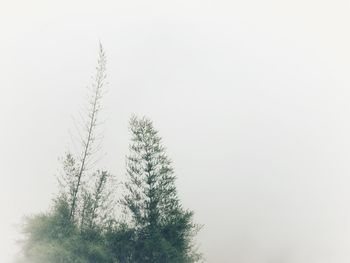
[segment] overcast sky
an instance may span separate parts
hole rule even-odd
[[[105,137],[103,151],[108,154],[100,164],[122,179],[129,136],[127,127],[130,114],[146,115],[153,120],[174,163],[178,178],[177,185],[184,206],[194,210],[196,221],[204,226],[198,237],[198,243],[208,262],[271,263],[350,263],[350,70],[350,1],[295,0],[291,1],[255,0],[235,1],[201,0],[55,1],[0,1],[0,212],[0,263],[10,263],[17,249],[16,243],[22,216],[47,210],[57,188],[55,176],[60,166],[59,159],[70,146],[69,132],[74,127],[72,117],[77,115],[96,65],[99,40],[104,44],[108,60],[108,92],[104,99]]]

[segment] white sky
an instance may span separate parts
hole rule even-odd
[[[205,225],[198,237],[200,247],[208,262],[273,263],[348,263],[350,259],[350,99],[349,72],[350,68],[349,1],[276,0],[216,1],[175,0],[125,1],[8,1],[0,0],[0,207],[0,262],[10,263],[16,250],[20,222],[23,216],[46,210],[56,189],[55,175],[60,165],[58,160],[70,143],[69,130],[74,128],[72,120],[84,100],[85,90],[94,71],[99,40],[103,41],[108,57],[109,91],[104,101],[104,113],[106,118],[104,151],[109,153],[101,164],[122,178],[129,135],[127,129],[128,118],[133,113],[149,116],[160,131],[177,171],[179,192],[185,206],[195,211],[196,221]]]

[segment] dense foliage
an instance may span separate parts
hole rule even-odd
[[[23,227],[24,238],[22,242],[22,263],[125,263],[131,262],[168,263],[197,262],[200,258],[193,247],[193,237],[198,229],[197,225],[193,223],[193,213],[183,208],[178,197],[175,185],[175,177],[171,162],[167,156],[160,137],[149,119],[132,117],[130,123],[131,138],[130,152],[127,158],[127,179],[124,185],[124,194],[117,202],[113,196],[116,189],[112,174],[106,171],[91,171],[89,165],[94,162],[94,154],[98,150],[96,143],[98,139],[96,135],[97,121],[105,78],[106,58],[101,45],[100,50],[97,70],[92,87],[86,115],[82,124],[83,130],[79,132],[80,138],[81,152],[77,154],[67,153],[63,161],[63,172],[60,178],[60,190],[48,212],[27,218]],[[123,210],[126,216],[121,218],[116,217],[117,207]]]
[[[133,256],[133,262],[193,262],[198,256],[194,254],[191,241],[197,227],[193,224],[192,219],[193,213],[184,209],[181,205],[177,195],[174,172],[169,159],[166,154],[157,131],[153,127],[152,122],[146,118],[139,119],[133,116],[130,123],[130,128],[132,135],[132,142],[130,146],[130,154],[127,159],[127,170],[128,180],[126,183],[127,194],[124,196],[123,203],[128,209],[132,216],[131,221],[137,239],[135,253]]]

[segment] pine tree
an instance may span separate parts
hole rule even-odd
[[[127,175],[128,179],[125,185],[126,189],[126,194],[123,199],[122,202],[130,213],[131,217],[131,221],[136,233],[136,242],[134,254],[134,262],[150,262],[155,263],[160,262],[164,263],[169,262],[194,262],[200,257],[193,251],[192,240],[193,236],[197,230],[197,226],[193,223],[193,213],[183,208],[178,197],[175,182],[176,178],[170,160],[167,156],[164,148],[161,143],[161,139],[150,120],[144,117],[140,119],[136,117],[132,117],[130,123],[130,130],[132,135],[130,147],[130,153],[127,159]]]

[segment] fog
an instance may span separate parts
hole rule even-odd
[[[108,60],[108,92],[104,99],[105,136],[103,151],[107,153],[101,164],[123,180],[129,135],[127,129],[128,119],[132,113],[149,116],[160,133],[176,169],[178,190],[184,205],[195,211],[195,221],[204,225],[197,239],[199,247],[208,262],[271,263],[348,263],[350,259],[350,164],[350,91],[349,86],[350,54],[349,17],[350,5],[348,1],[314,1],[310,0],[280,1],[220,1],[181,0],[177,1],[18,1],[0,1],[0,126],[0,203],[1,207],[0,228],[0,262],[10,263],[19,249],[17,243],[23,216],[47,210],[57,189],[56,176],[60,165],[59,159],[70,146],[69,132],[73,129],[73,120],[84,100],[85,90],[94,71],[99,41],[104,45]]]

